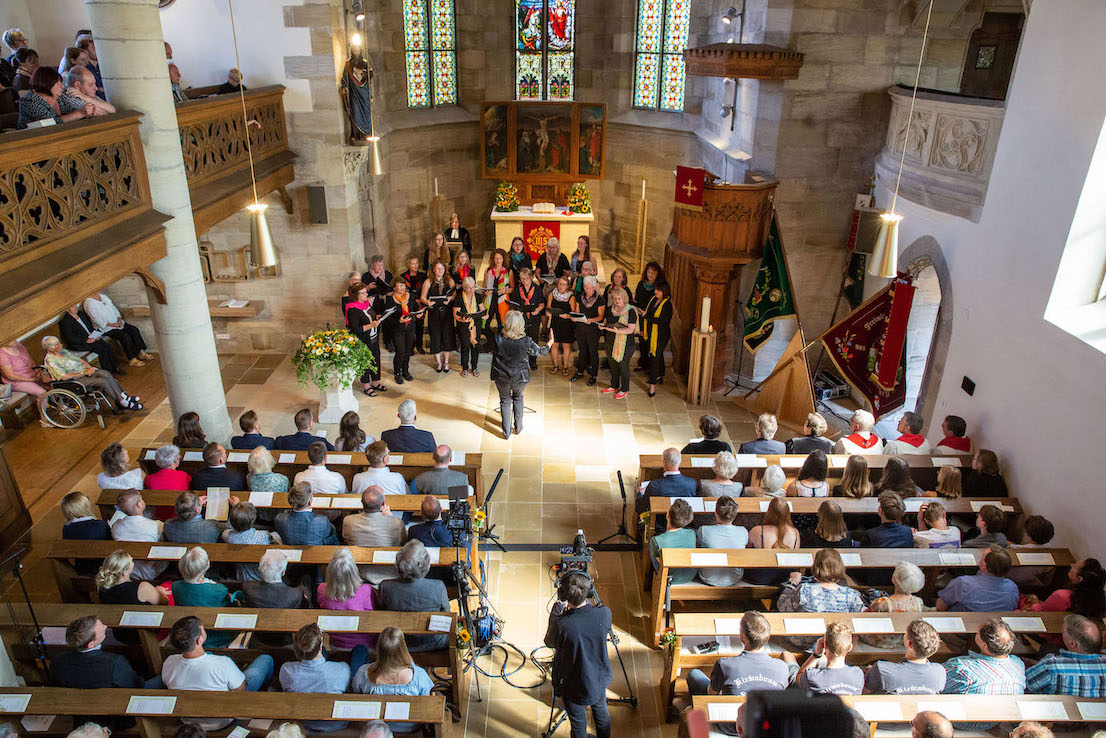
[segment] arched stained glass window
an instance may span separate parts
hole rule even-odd
[[[675,112],[683,112],[685,81],[685,66],[682,56],[688,41],[691,0],[638,0],[633,106],[640,108],[649,108]]]
[[[408,101],[408,106],[415,108],[457,104],[456,53],[456,35],[454,5],[453,0],[404,0],[404,29]]]
[[[516,99],[521,100],[548,100],[555,101],[574,100],[574,66],[575,0],[516,0]]]

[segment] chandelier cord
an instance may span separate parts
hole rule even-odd
[[[235,26],[233,6],[233,0],[227,0],[229,9],[236,68],[239,72],[239,93],[241,105],[248,158],[250,167],[251,181],[255,206],[259,204],[258,200],[252,148],[250,140],[249,121],[244,96],[244,91]]]
[[[894,214],[900,185],[912,120],[920,79],[934,1],[930,0],[928,8],[916,73],[904,135],[902,153],[898,170],[890,213]]]

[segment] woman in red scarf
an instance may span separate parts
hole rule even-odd
[[[392,311],[386,320],[385,325],[390,327],[394,349],[393,367],[396,384],[402,384],[406,381],[414,381],[409,371],[410,358],[413,351],[415,336],[413,313],[418,311],[415,298],[407,291],[407,284],[401,279],[396,279],[393,284],[393,292],[385,299],[384,312]]]
[[[379,319],[372,307],[372,301],[368,298],[368,287],[360,281],[350,286],[348,293],[348,301],[345,306],[345,316],[350,332],[368,347],[374,359],[374,366],[369,367],[360,378],[367,396],[373,397],[387,389],[380,383],[381,373],[381,361],[379,337]]]
[[[503,320],[509,308],[507,301],[510,290],[510,274],[507,264],[508,258],[506,252],[501,249],[496,249],[491,255],[491,264],[485,272],[483,281],[485,288],[494,291],[487,294],[485,306],[488,310],[488,317],[485,323],[485,333],[487,344],[489,348],[495,345],[494,335],[491,324],[494,319],[498,328],[502,332]]]

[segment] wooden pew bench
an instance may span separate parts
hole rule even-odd
[[[432,725],[435,736],[445,736],[448,730],[444,696],[438,695],[413,697],[346,694],[341,695],[273,692],[215,692],[186,690],[108,689],[85,690],[42,687],[0,688],[0,702],[6,709],[0,713],[0,719],[18,719],[24,715],[40,715],[135,716],[139,734],[144,738],[161,738],[162,734],[172,735],[182,718],[230,718],[272,720],[274,729],[284,722],[319,721],[352,721],[347,734],[358,735],[363,723],[368,719],[363,711],[380,709],[380,718],[389,723],[406,722]],[[145,712],[128,710],[133,697],[170,698],[174,700],[169,714],[148,712],[155,707],[150,703],[134,705]],[[64,735],[69,728],[64,720],[56,720],[47,734]],[[359,717],[346,717],[351,709]],[[22,696],[30,696],[23,707]],[[391,705],[405,705],[397,709]]]
[[[661,551],[660,568],[654,576],[651,609],[653,647],[659,647],[661,633],[666,625],[666,601],[714,601],[726,604],[730,611],[734,601],[741,598],[764,598],[778,594],[778,589],[740,583],[732,587],[715,587],[695,582],[685,584],[668,585],[668,579],[672,569],[704,568],[781,569],[787,571],[805,570],[809,563],[800,563],[796,557],[806,557],[809,562],[820,549],[796,549],[784,550],[762,549],[686,549],[666,548]],[[930,581],[943,569],[976,570],[987,549],[854,549],[840,552],[847,569],[893,569],[899,562],[906,561],[915,564],[925,572]],[[1074,563],[1074,558],[1068,549],[1011,550],[1013,566],[1039,566],[1044,563],[1033,554],[1052,556],[1052,566],[1065,567]],[[704,555],[710,557],[709,563],[705,563]]]

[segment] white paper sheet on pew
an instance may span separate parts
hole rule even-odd
[[[394,564],[396,561],[397,551],[382,551],[378,550],[373,552],[373,558],[372,560],[374,564]]]
[[[257,614],[243,614],[219,613],[217,615],[214,627],[218,629],[252,630],[256,627],[257,619]]]
[[[921,619],[929,624],[939,633],[945,632],[950,633],[964,633],[966,630],[962,619],[958,617],[923,617]]]
[[[327,434],[327,429],[318,429],[313,432],[316,437],[325,438]]]
[[[230,487],[209,487],[207,491],[207,500],[205,512],[205,519],[210,520],[224,521],[228,519],[229,507]]]
[[[238,726],[228,733],[227,738],[245,738],[249,735],[250,731],[249,727],[243,726]]]
[[[1048,553],[1017,553],[1016,555],[1020,564],[1025,565],[1034,565],[1038,564],[1045,565],[1053,565],[1055,562],[1053,555]]]
[[[811,566],[813,563],[813,558],[811,554],[792,554],[776,553],[777,566],[793,566],[800,567]]]
[[[311,507],[318,509],[328,509],[331,505],[331,497],[321,497],[313,496],[311,500]]]
[[[449,511],[451,501],[447,498],[439,498],[439,502],[441,506],[443,511]]]
[[[704,512],[715,512],[717,507],[717,500],[704,500]]]
[[[184,555],[186,551],[186,546],[152,546],[149,550],[147,557],[149,559],[178,559]]]
[[[379,719],[381,715],[382,705],[380,702],[366,702],[337,700],[333,703],[332,718],[371,720]]]
[[[784,618],[785,633],[792,635],[821,635],[825,633],[826,627],[825,622],[823,618]]]
[[[250,720],[245,726],[251,730],[262,731],[262,732],[270,730],[273,720],[271,719],[256,718]]]
[[[722,553],[690,553],[690,561],[693,567],[725,567],[728,563],[728,558],[726,554]]]
[[[453,452],[451,461],[451,465],[456,466],[464,466],[466,462],[466,452]]]
[[[249,456],[249,452],[230,452],[226,460],[230,463],[244,463],[248,462]]]
[[[429,621],[428,630],[435,632],[449,632],[452,626],[452,620],[449,616],[441,615],[431,615]]]
[[[908,513],[915,513],[920,512],[921,506],[928,501],[924,498],[911,498],[903,501],[905,511]]]
[[[712,468],[714,461],[714,457],[690,457],[691,467],[694,468]]]
[[[869,700],[854,700],[853,706],[867,722],[888,721],[905,721],[901,705],[897,702],[885,702]]]
[[[362,506],[361,499],[354,497],[333,497],[331,500],[331,507],[335,509],[360,509]]]
[[[440,563],[440,559],[441,547],[432,547],[427,549],[427,551],[431,565]]]
[[[761,500],[759,502],[760,512],[767,512],[768,508],[771,503],[771,500]],[[790,500],[786,502],[789,510],[793,511],[793,504]]]
[[[348,464],[352,463],[352,455],[348,454],[335,454],[331,453],[326,455],[325,460],[325,464]]]
[[[177,697],[145,696],[134,695],[130,698],[125,713],[130,714],[166,715],[173,714]]]
[[[805,457],[797,456],[781,456],[779,459],[779,465],[784,469],[800,469],[805,461]]]
[[[1077,707],[1083,719],[1088,720],[1102,720],[1106,719],[1106,703],[1086,702],[1077,702]]]
[[[319,628],[325,631],[356,631],[359,626],[359,616],[328,616],[322,615],[317,618],[317,624]]]
[[[406,702],[389,702],[385,705],[384,712],[384,720],[405,720],[409,718],[410,714],[410,703]]]
[[[266,553],[270,550],[277,550],[284,554],[289,562],[296,561],[300,561],[302,558],[303,549],[267,549]]]
[[[46,732],[50,727],[56,717],[55,715],[26,715],[20,721],[25,730],[29,732]]]
[[[957,566],[976,566],[975,555],[968,553],[964,553],[940,552],[939,557],[940,563],[944,565]]]
[[[1020,716],[1024,720],[1068,720],[1068,714],[1062,701],[1022,701],[1018,700],[1017,704]]]
[[[156,458],[156,449],[148,449],[145,453],[142,460],[150,461],[154,461]]]
[[[725,634],[736,635],[740,634],[741,618],[714,618],[715,634]]]
[[[0,695],[0,712],[23,712],[27,707],[31,698],[31,694],[9,694],[7,695]]]
[[[67,641],[65,635],[67,628],[62,626],[47,626],[42,628],[42,634],[44,645],[66,645]]]
[[[737,463],[741,467],[767,468],[767,460],[755,454],[737,454],[735,456]]]
[[[120,618],[120,626],[131,626],[156,627],[161,625],[165,613],[161,611],[145,612],[147,611],[124,611]]]
[[[185,461],[203,461],[203,453],[200,451],[185,451],[183,459]]]
[[[708,703],[708,720],[712,722],[729,723],[736,722],[740,703]]]
[[[704,498],[694,497],[695,498],[687,497],[681,498],[668,498],[671,506],[677,499],[683,499],[689,506],[693,512],[706,512]]]
[[[888,618],[853,618],[852,623],[854,633],[896,633],[892,619]]]
[[[719,655],[733,655],[741,652],[743,649],[739,638],[735,639],[728,636],[718,635],[714,638],[719,644],[718,651]]]
[[[404,464],[404,455],[395,455],[389,454],[389,465],[399,466]]]
[[[979,512],[983,507],[988,505],[996,507],[1005,512],[1014,512],[1015,508],[1013,506],[997,504],[993,501],[985,501],[970,501],[970,505],[973,511]]]
[[[294,453],[283,453],[279,455],[278,464],[288,464],[295,463],[296,457]]]
[[[953,457],[933,457],[931,460],[933,467],[954,466],[960,466],[961,462],[960,459]]]
[[[257,507],[271,507],[273,503],[273,492],[251,492],[248,499],[249,502]]]
[[[966,720],[967,718],[965,707],[962,703],[950,700],[928,702],[924,701],[917,701],[917,712],[930,711],[937,712],[952,721],[959,720]]]
[[[860,553],[842,553],[840,554],[843,564],[846,566],[860,566],[862,563],[862,559]]]
[[[829,455],[828,458],[831,468],[843,468],[846,466],[849,455]]]
[[[1003,621],[1015,632],[1045,632],[1046,628],[1041,618],[1037,617],[1002,617]]]

